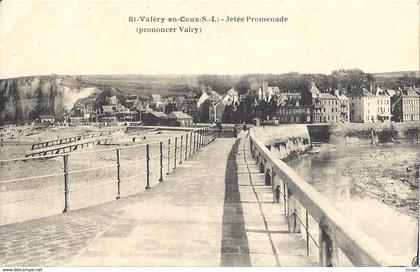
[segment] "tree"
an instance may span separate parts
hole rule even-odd
[[[222,118],[222,122],[225,123],[231,123],[235,122],[234,114],[234,110],[232,105],[226,105],[226,106],[223,113]]]
[[[407,86],[405,87],[412,86],[416,86],[420,85],[420,77],[418,77],[411,75],[406,74],[398,78],[397,82],[398,86]]]
[[[241,78],[237,84],[236,84],[235,88],[238,92],[239,95],[243,95],[247,93],[247,92],[250,88],[250,83],[248,79],[246,78]]]
[[[202,75],[198,76],[198,84],[205,87],[210,87],[218,93],[220,94],[224,94],[228,90],[234,85],[234,83],[231,77],[232,76],[224,75]]]
[[[212,102],[209,100],[205,100],[200,106],[198,109],[198,114],[197,114],[199,122],[208,122],[209,120],[209,109],[211,105]]]
[[[337,87],[345,89],[347,93],[354,94],[359,90],[364,87],[366,87],[375,83],[375,78],[372,74],[366,73],[359,69],[341,69],[337,71],[333,71],[331,75],[337,83]]]

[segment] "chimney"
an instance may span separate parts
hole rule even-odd
[[[369,88],[370,86],[370,91],[372,94],[373,88],[373,87],[370,83]]]

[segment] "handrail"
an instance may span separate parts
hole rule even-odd
[[[120,149],[127,149],[141,146],[145,146],[148,144],[155,144],[169,139],[175,137],[173,136],[167,138],[150,142],[137,144],[128,146],[116,147],[106,148],[95,150],[88,150],[75,153],[76,154],[92,153],[108,151]],[[34,160],[51,158],[58,157],[62,157],[68,155],[73,155],[73,153],[62,153],[60,154],[46,155],[42,156],[30,157],[26,157],[16,158],[10,159],[0,160],[0,163],[4,163],[16,161],[23,161]],[[190,128],[189,132],[198,132],[203,129],[214,129],[215,127],[214,125],[212,126],[197,128]],[[175,136],[176,137],[180,135],[184,135],[185,134],[181,132]]]
[[[37,157],[36,159],[63,157],[63,172],[37,176],[10,179],[0,181],[0,185],[10,183],[30,180],[35,179],[42,179],[62,176],[64,183],[64,191],[57,193],[33,196],[21,199],[10,200],[5,202],[0,202],[1,205],[47,197],[58,194],[64,194],[64,208],[63,212],[69,211],[69,194],[79,191],[88,190],[95,187],[104,186],[110,184],[116,184],[117,194],[116,199],[120,199],[121,190],[120,183],[128,179],[140,178],[140,182],[146,181],[146,189],[150,189],[150,179],[159,176],[159,182],[163,182],[163,168],[167,166],[166,175],[170,174],[172,165],[174,169],[193,154],[203,147],[211,143],[216,138],[212,135],[215,128],[213,125],[205,128],[199,128],[171,136],[167,138],[131,146],[96,150],[95,152],[112,151],[116,151],[114,163],[91,168],[75,170],[69,170],[69,159],[75,156],[92,151],[69,154],[64,154],[49,156]],[[90,171],[98,171],[107,168],[115,168],[117,176],[113,181],[97,184],[90,186],[82,186],[69,189],[69,185],[72,181],[74,174],[78,174]],[[121,163],[121,150],[144,145],[146,154],[145,158],[135,158],[136,164],[141,163],[145,168],[141,167],[129,172],[136,173],[128,176],[121,175],[121,171],[126,171],[124,163]],[[170,140],[175,137],[174,146],[175,150],[173,160],[170,153],[164,166],[164,160],[165,156],[163,147],[164,143],[167,147],[166,152],[172,149]],[[13,159],[9,160],[0,160],[0,164],[8,162],[15,162],[20,159]],[[159,150],[150,149],[151,145],[158,144]],[[27,161],[34,158],[22,158],[21,161]],[[183,139],[184,136],[185,142],[181,140],[178,145],[177,139]],[[158,166],[155,166],[154,162],[158,162]],[[154,163],[150,166],[150,160]],[[178,148],[181,151],[177,152]]]
[[[83,140],[89,138],[99,137],[112,134],[114,132],[121,130],[121,128],[117,129],[111,130],[109,130],[102,132],[101,131],[83,134],[79,134],[74,136],[67,137],[55,139],[47,140],[41,142],[37,142],[32,144],[31,150],[41,149],[41,148],[57,146],[57,145],[66,144]],[[74,139],[76,140],[71,140]]]
[[[400,265],[394,256],[389,254],[385,249],[337,210],[323,195],[316,190],[285,163],[279,159],[268,150],[254,134],[253,129],[250,132],[251,152],[255,155],[262,156],[266,162],[266,168],[272,169],[273,173],[283,181],[287,188],[295,198],[319,224],[322,232],[330,237],[326,238],[331,244],[323,247],[320,242],[321,250],[334,250],[332,243],[342,250],[342,251],[353,264],[357,266],[395,266]],[[327,255],[335,254],[330,251]],[[326,265],[324,262],[320,265]]]

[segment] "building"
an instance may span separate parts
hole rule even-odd
[[[390,122],[391,120],[391,105],[390,96],[384,91],[381,88],[377,87],[376,93],[377,107],[377,118],[378,122]]]
[[[212,103],[209,108],[209,121],[214,122],[221,121],[226,107],[226,104],[222,101],[218,101],[220,102],[212,102]]]
[[[298,93],[284,92],[286,93],[281,93],[278,95],[273,96],[273,100],[274,98],[277,102],[278,106],[282,106],[281,105],[285,106],[286,104],[291,105],[291,104],[293,105],[300,104],[301,96],[301,95],[302,94]]]
[[[116,113],[116,112],[120,112],[128,110],[124,107],[124,106],[120,104],[115,104],[117,105],[103,105],[102,107],[102,111],[106,116],[110,116]]]
[[[192,117],[185,113],[180,111],[176,111],[169,113],[167,117],[168,118],[168,122],[170,125],[177,126],[185,126],[192,125],[193,123],[193,117]]]
[[[54,123],[56,119],[54,115],[39,115],[38,120],[41,123]]]
[[[131,111],[127,110],[126,111],[122,111],[118,112],[115,113],[115,117],[116,117],[118,121],[126,122],[130,122],[135,121],[137,115],[135,111]]]
[[[419,112],[420,114],[420,88],[410,87],[397,91],[396,95],[391,98],[392,110],[392,120],[398,122],[417,121],[417,123],[420,119]]]
[[[140,103],[139,99],[138,98],[137,96],[136,98],[132,99],[127,99],[125,104],[127,108],[131,110],[135,110]]]
[[[87,118],[84,116],[70,116],[69,119],[70,119],[70,123],[75,125],[79,125],[85,123],[87,123],[89,121],[89,117]]]
[[[225,105],[232,105],[236,106],[239,105],[239,96],[237,91],[233,88],[229,89],[231,90],[228,90],[224,97],[222,99]]]
[[[198,101],[196,98],[191,96],[187,97],[186,96],[184,97],[177,97],[174,102],[175,102],[175,111],[178,111],[186,113],[188,115],[189,115],[195,119],[196,118],[198,114],[198,110],[197,105],[198,105],[197,101]]]
[[[339,101],[339,114],[340,112],[339,122],[349,122],[350,120],[350,99],[346,96],[343,94],[341,94],[339,90],[334,90],[334,92],[337,97]]]
[[[321,123],[335,123],[339,122],[340,118],[339,104],[339,100],[338,97],[330,93],[321,93],[318,98],[318,100],[321,106],[320,117]]]
[[[160,95],[158,94],[154,94],[150,95],[152,96],[152,101],[155,102],[162,102],[162,99]]]
[[[197,108],[199,109],[204,102],[209,99],[210,99],[210,96],[204,91],[202,91],[202,93],[198,100],[197,101]]]
[[[271,100],[272,96],[277,95],[277,96],[280,95],[280,89],[277,87],[269,87],[267,82],[263,81],[261,85],[257,91],[257,96],[258,100],[263,100],[267,101],[267,102]]]
[[[141,116],[142,120],[142,122],[146,125],[166,125],[167,123],[167,116],[165,113],[157,111],[149,110],[151,111],[142,112]]]
[[[110,105],[118,105],[119,103],[119,98],[118,100],[117,96],[112,96],[110,97],[106,97],[106,102]]]
[[[373,123],[377,122],[377,101],[376,96],[365,88],[364,87],[359,94],[355,96],[350,98],[350,121],[358,123]]]
[[[321,92],[316,86],[314,82],[311,82],[308,88],[308,92],[304,94],[306,95],[301,99],[302,105],[312,105],[312,123],[336,123],[342,121],[340,100],[336,93],[331,90],[328,92]]]
[[[166,107],[165,103],[158,101],[152,101],[147,104],[148,108],[153,109],[151,110],[156,111],[165,112],[166,108]]]
[[[372,93],[372,86],[369,92],[365,87],[358,95],[351,97],[350,102],[350,121],[353,122],[366,123],[389,122],[391,121],[391,103],[390,96],[384,91],[378,87],[375,93],[376,94]]]
[[[315,105],[316,103],[316,99],[318,99],[321,93],[321,92],[316,86],[314,82],[312,81],[309,86],[307,92],[303,93],[303,97],[301,97],[301,104],[308,105]]]
[[[292,123],[313,123],[312,117],[313,119],[312,111],[313,106],[309,105],[301,105],[297,104],[299,105],[288,105],[281,107],[278,108],[277,113],[277,117],[279,121],[279,123],[283,124]]]

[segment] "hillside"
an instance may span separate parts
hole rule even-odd
[[[53,75],[51,76],[40,76],[17,78],[8,79],[4,80],[0,80],[0,124],[7,122],[14,123],[33,120],[41,114],[52,114],[57,116],[61,116],[66,112],[70,111],[79,99],[89,97],[94,97],[102,92],[94,86],[89,86],[70,77]]]
[[[130,95],[138,95],[140,99],[149,99],[153,93],[157,93],[164,97],[171,96],[178,96],[193,91],[197,91],[199,86],[198,83],[197,76],[191,75],[115,75],[90,75],[88,76],[81,76],[77,77],[77,80],[84,84],[95,86],[99,88],[110,87],[117,89],[121,92]]]
[[[418,77],[420,76],[420,72],[418,71],[400,71],[396,72],[392,72],[376,73],[372,74],[377,78],[397,78],[405,76],[413,76]]]

